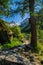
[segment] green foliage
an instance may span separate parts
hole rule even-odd
[[[21,33],[18,39],[22,42],[24,42],[25,35],[22,33]]]
[[[39,54],[43,54],[43,30],[39,29],[37,29],[37,51]]]
[[[20,27],[19,26],[15,26],[11,28],[11,29],[13,33],[14,37],[19,37],[21,33]]]
[[[8,1],[10,0],[0,0],[0,14],[3,15],[7,15],[8,13],[7,14],[8,10],[7,12],[8,8]],[[6,10],[5,11],[5,9],[6,9]]]
[[[41,30],[40,29],[39,34],[40,39],[43,39],[43,30]]]
[[[43,54],[43,43],[40,43],[38,40],[37,45],[37,49],[39,54]]]
[[[38,18],[37,23],[37,27],[38,25],[37,29],[38,27],[41,28],[43,31],[43,7],[38,13],[38,17],[36,18]]]
[[[16,38],[14,38],[11,43],[7,43],[3,45],[0,45],[0,49],[11,48],[15,46],[18,46],[22,44],[23,43]]]
[[[13,33],[14,39],[15,37],[18,38],[18,40],[23,41],[24,36],[21,32],[21,30],[19,26],[15,26],[11,28],[11,29]]]

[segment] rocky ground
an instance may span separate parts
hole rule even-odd
[[[39,60],[39,58],[37,57],[38,56],[32,53],[31,52],[31,48],[29,44],[26,45],[25,43],[24,45],[22,45],[18,47],[7,49],[0,50],[0,65],[43,65],[43,60]]]

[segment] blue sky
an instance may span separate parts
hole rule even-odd
[[[25,13],[24,17],[22,18],[20,14],[21,13],[16,13],[18,14],[15,14],[11,17],[2,16],[1,18],[4,18],[2,19],[8,22],[12,22],[13,21],[17,23],[18,24],[19,24],[25,19],[30,17],[29,14]],[[14,9],[13,10],[17,8],[19,6],[15,4],[14,1],[23,1],[21,0],[12,0],[13,5],[10,5],[10,8]],[[34,8],[36,8],[36,11],[39,11],[41,9],[41,5]],[[12,12],[12,14],[13,14],[13,13]]]
[[[11,17],[7,17],[5,16],[1,17],[4,18],[2,19],[8,22],[13,22],[11,21],[18,23],[16,24],[20,24],[24,19],[29,18],[29,14],[25,13],[24,18],[23,16],[23,19],[19,13]]]

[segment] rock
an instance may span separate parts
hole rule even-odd
[[[0,65],[3,65],[3,63],[4,63],[4,65],[40,65],[39,59],[37,58],[38,57],[31,53],[31,51],[30,50],[27,50],[29,47],[27,45],[20,46],[16,48],[10,49],[9,50],[3,50],[3,51],[0,51]],[[43,60],[41,60],[41,64],[43,64]],[[2,60],[2,62],[1,61]],[[2,63],[2,62],[4,62]],[[27,51],[26,50],[27,50]],[[1,64],[2,63],[2,64]]]
[[[36,62],[32,62],[32,65],[40,65]]]
[[[15,62],[11,62],[6,60],[1,60],[0,63],[0,65],[25,65],[20,63]]]
[[[31,62],[34,62],[34,58],[32,54],[31,53],[29,57]]]

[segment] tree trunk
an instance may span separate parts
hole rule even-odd
[[[36,22],[34,18],[35,17],[31,17],[30,19],[31,29],[31,42],[32,50],[34,51],[36,49],[37,43],[37,38],[36,27]]]
[[[37,39],[36,26],[36,22],[34,14],[33,16],[34,12],[34,0],[29,0],[29,4],[30,16],[30,20],[29,20],[31,27],[31,42],[32,50],[35,51],[37,44]]]

